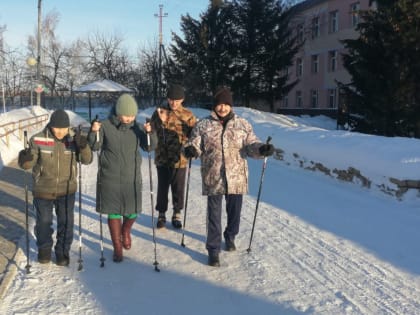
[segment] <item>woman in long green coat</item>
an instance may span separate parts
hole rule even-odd
[[[94,151],[100,150],[98,169],[96,211],[108,215],[108,224],[114,249],[113,260],[120,263],[123,258],[123,246],[126,250],[131,248],[131,228],[141,210],[142,200],[142,182],[141,167],[142,157],[139,152],[139,148],[145,151],[152,150],[156,143],[156,137],[152,130],[149,122],[141,126],[135,121],[138,110],[137,102],[130,94],[123,94],[118,99],[108,118],[102,122],[94,121],[88,136],[89,143]],[[147,139],[148,133],[151,139],[149,148]]]

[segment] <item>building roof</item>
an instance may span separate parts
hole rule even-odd
[[[110,80],[99,80],[101,81],[96,81],[79,87],[75,89],[74,88],[74,92],[123,92],[133,93],[134,91],[120,84]]]

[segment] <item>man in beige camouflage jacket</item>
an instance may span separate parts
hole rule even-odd
[[[216,267],[220,266],[219,256],[222,237],[221,220],[222,199],[225,195],[227,216],[227,225],[223,234],[227,251],[232,251],[236,249],[234,241],[239,229],[243,195],[248,192],[248,167],[246,157],[259,158],[272,155],[275,148],[270,144],[263,144],[256,136],[250,123],[246,120],[236,115],[232,110],[233,100],[229,89],[221,86],[214,95],[213,110],[209,116],[197,123],[183,152],[187,158],[200,157],[201,161],[202,189],[203,195],[207,195],[207,217],[208,223],[206,247],[209,255],[208,265]]]

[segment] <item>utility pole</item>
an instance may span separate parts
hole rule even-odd
[[[163,96],[162,93],[162,52],[164,53],[163,39],[162,26],[163,18],[168,16],[168,14],[167,13],[163,13],[163,6],[161,3],[159,6],[159,13],[154,16],[159,18],[159,40],[158,71],[158,81],[156,85],[157,87],[157,93],[155,93],[155,105],[161,100]]]
[[[41,11],[41,4],[42,0],[38,0],[38,18],[37,39],[37,62],[36,67],[37,65],[36,72],[36,81],[39,88],[40,83],[40,79],[41,59],[41,30],[42,26]],[[40,106],[41,100],[41,93],[43,92],[37,92],[37,106]]]

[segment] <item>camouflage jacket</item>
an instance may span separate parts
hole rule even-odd
[[[71,129],[68,135],[62,140],[57,140],[47,126],[43,131],[33,136],[30,140],[29,147],[33,157],[33,161],[22,163],[19,160],[19,165],[24,169],[28,169],[32,168],[33,182],[33,196],[44,199],[55,199],[58,197],[77,192],[77,163],[79,160],[84,164],[90,164],[92,161],[92,153],[89,145],[79,152],[76,148],[73,137],[75,133]]]
[[[262,144],[253,131],[251,124],[246,120],[234,114],[224,128],[214,111],[211,115],[199,121],[192,131],[191,136],[186,146],[193,145],[197,151],[201,160],[202,190],[202,195],[239,194],[244,194],[248,192],[248,166],[246,157],[259,158],[263,158],[259,153],[259,148]]]
[[[178,111],[169,110],[167,122],[162,122],[158,115],[157,111],[154,112],[151,119],[152,127],[158,138],[157,146],[155,150],[155,164],[158,166],[164,166],[176,168],[185,168],[187,164],[187,160],[182,153],[182,147],[188,139],[192,129],[196,123],[196,118],[191,111],[181,106]]]

